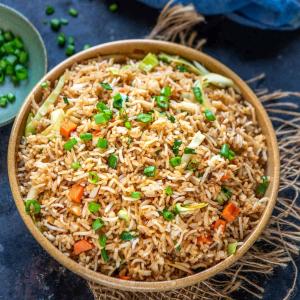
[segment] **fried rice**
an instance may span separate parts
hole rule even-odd
[[[193,63],[166,55],[149,54],[142,60],[126,58],[118,59],[101,57],[75,64],[61,76],[58,82],[45,82],[42,86],[42,100],[39,104],[32,98],[31,112],[18,152],[18,179],[26,210],[44,236],[64,254],[89,269],[126,280],[160,281],[183,277],[213,266],[235,252],[257,224],[268,200],[264,195],[269,180],[264,175],[264,168],[267,158],[265,139],[257,122],[254,107],[243,98],[235,84],[229,79],[217,74],[210,73],[198,63]]]

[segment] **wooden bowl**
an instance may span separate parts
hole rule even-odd
[[[219,263],[205,270],[189,276],[175,280],[151,282],[127,281],[107,276],[102,274],[88,269],[61,253],[51,242],[46,239],[34,224],[30,216],[25,213],[23,200],[19,188],[17,176],[16,157],[21,136],[23,135],[27,116],[30,110],[30,99],[33,94],[38,100],[41,94],[40,84],[37,84],[28,96],[19,113],[14,123],[11,133],[8,152],[8,168],[10,184],[14,199],[20,214],[29,230],[42,247],[55,259],[64,266],[75,273],[86,279],[109,287],[114,288],[132,291],[164,291],[189,286],[207,279],[231,266],[235,262],[249,249],[258,238],[268,222],[273,210],[276,200],[279,183],[279,171],[280,169],[278,147],[275,134],[272,125],[268,116],[262,105],[247,84],[231,70],[216,60],[209,56],[195,50],[176,44],[167,42],[151,40],[125,40],[100,45],[89,49],[75,55],[61,63],[49,72],[41,81],[42,82],[46,80],[55,81],[66,69],[71,67],[74,63],[99,56],[121,55],[139,57],[143,56],[149,52],[165,52],[171,54],[175,54],[190,60],[197,60],[210,70],[214,72],[222,74],[232,79],[240,89],[244,98],[254,106],[258,122],[266,138],[268,151],[268,162],[266,168],[266,173],[271,179],[269,187],[266,194],[269,200],[259,222],[252,232],[245,240],[243,244],[238,250],[235,255],[232,255]]]

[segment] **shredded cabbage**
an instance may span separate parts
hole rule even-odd
[[[54,133],[58,133],[60,130],[61,124],[64,119],[65,115],[64,111],[61,109],[56,109],[58,110],[54,110],[51,114],[51,125],[46,128],[41,134],[46,136],[53,132]]]
[[[176,203],[175,206],[175,212],[179,214],[190,213],[198,209],[200,209],[205,207],[209,204],[207,203],[201,202],[199,203],[195,203],[184,205],[179,204],[181,203]]]

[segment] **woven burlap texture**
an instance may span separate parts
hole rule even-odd
[[[270,93],[265,89],[256,89],[256,94],[263,104],[269,115],[275,128],[279,146],[280,154],[281,173],[279,193],[275,209],[268,225],[258,240],[247,253],[236,263],[228,269],[208,280],[189,287],[165,292],[155,292],[147,293],[116,290],[90,282],[88,284],[96,300],[165,300],[178,299],[182,300],[201,299],[234,299],[237,293],[243,293],[245,300],[251,295],[255,298],[263,299],[264,290],[262,283],[267,276],[272,274],[275,267],[285,267],[291,263],[294,269],[294,277],[284,299],[289,299],[295,289],[298,271],[293,257],[299,254],[300,234],[300,228],[299,224],[300,216],[299,198],[300,188],[300,113],[297,104],[288,100],[292,97],[300,97],[300,93],[280,91]],[[192,5],[185,6],[179,5],[173,5],[170,1],[162,11],[154,28],[147,38],[175,41],[185,45],[200,49],[206,41],[197,37],[197,32],[193,30],[194,26],[204,21],[204,17],[196,13]],[[247,83],[257,85],[264,77],[264,73],[248,81]]]

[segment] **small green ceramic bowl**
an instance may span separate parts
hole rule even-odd
[[[21,82],[19,86],[14,86],[11,82],[9,78],[6,78],[5,83],[0,86],[0,95],[12,92],[16,95],[16,101],[12,104],[9,103],[5,108],[0,108],[0,127],[5,125],[12,121],[17,114],[21,106],[29,93],[35,85],[44,75],[47,69],[47,53],[42,38],[36,28],[30,23],[31,22],[18,12],[7,6],[0,4],[0,29],[13,31],[12,32],[16,35],[20,36],[23,40],[30,57],[29,60],[29,79]]]

